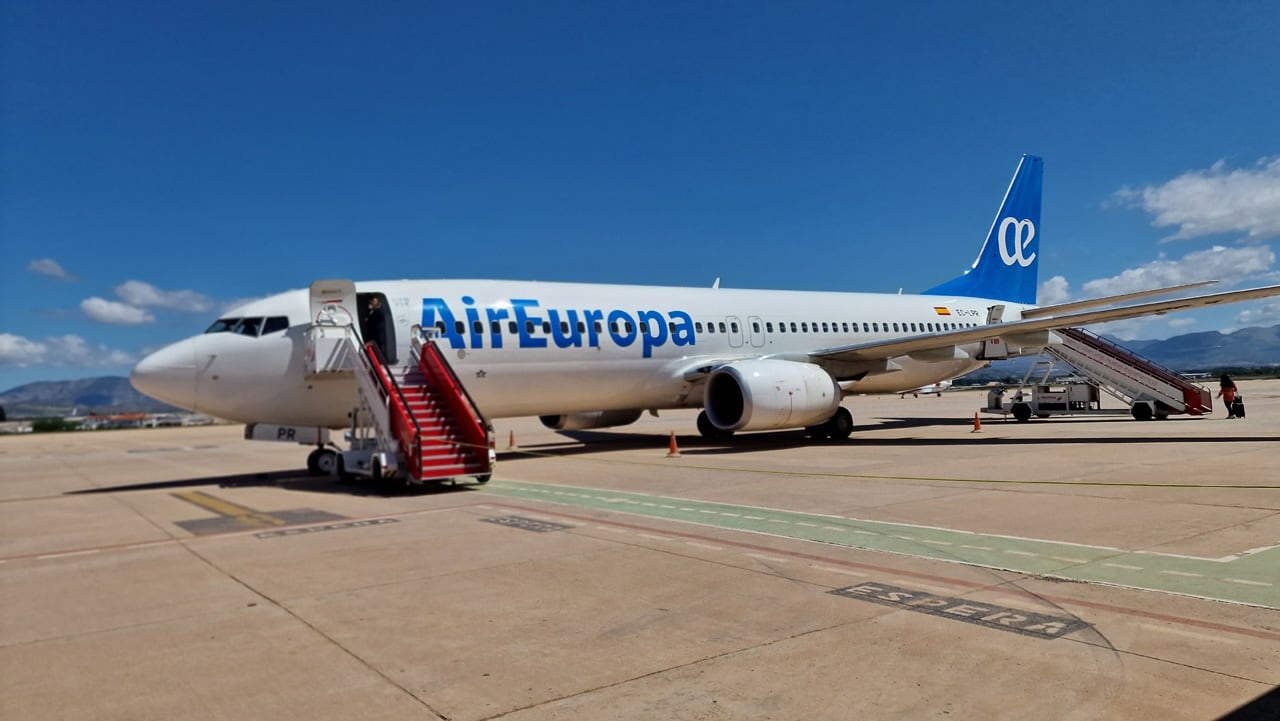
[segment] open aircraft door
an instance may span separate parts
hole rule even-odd
[[[357,321],[357,299],[354,282],[343,279],[314,281],[310,287],[310,317],[311,327],[307,335],[307,371],[310,376],[352,370],[355,366],[354,359],[349,357],[351,346],[348,339],[353,332],[358,334]]]

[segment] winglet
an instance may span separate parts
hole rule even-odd
[[[972,267],[959,277],[928,290],[923,294],[976,297],[1028,304],[1036,303],[1043,158],[1031,155],[1023,155],[980,252]]]

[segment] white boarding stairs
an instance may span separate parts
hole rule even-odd
[[[1066,328],[1054,331],[1064,342],[1044,347],[1046,353],[1069,364],[1108,393],[1129,405],[1135,418],[1141,420],[1166,417],[1174,414],[1205,415],[1212,411],[1212,396],[1208,389],[1188,381],[1175,372],[1088,331],[1077,328]]]

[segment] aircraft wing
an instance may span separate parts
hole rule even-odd
[[[945,332],[913,336],[885,341],[856,344],[817,350],[808,354],[814,358],[852,362],[877,360],[941,349],[998,338],[1016,342],[1020,337],[1029,341],[1020,344],[1025,346],[1044,345],[1037,337],[1055,329],[1155,315],[1213,305],[1265,298],[1280,295],[1280,285],[1263,287],[1104,309],[1042,317],[1035,315],[1035,310],[1029,311],[1032,318]]]

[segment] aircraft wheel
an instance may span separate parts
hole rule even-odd
[[[726,431],[719,428],[710,422],[709,418],[705,410],[699,413],[696,424],[698,431],[702,437],[713,440],[721,440],[729,438],[733,435],[733,431]]]
[[[1024,403],[1019,403],[1012,406],[1011,411],[1015,418],[1019,422],[1028,422],[1032,414],[1030,406]]]
[[[308,469],[313,475],[320,475],[325,476],[336,475],[336,467],[338,455],[334,450],[325,448],[320,448],[313,451],[308,457],[307,463]]]
[[[843,407],[840,407],[832,418],[824,424],[827,428],[828,432],[828,437],[834,440],[841,440],[849,438],[854,428],[852,413]]]
[[[488,483],[492,479],[492,475],[493,474],[489,473],[476,476],[477,483],[482,484]]]

